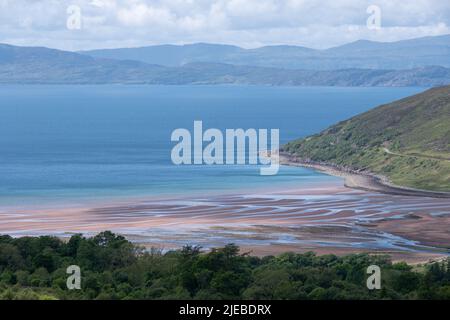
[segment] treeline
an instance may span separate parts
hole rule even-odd
[[[413,267],[403,263],[392,263],[387,256],[378,256],[361,254],[339,257],[332,255],[317,256],[313,253],[298,254],[288,253],[260,258],[240,253],[238,246],[230,245],[203,253],[199,247],[187,246],[180,250],[164,253],[158,250],[146,250],[129,242],[125,238],[107,231],[89,239],[75,234],[68,242],[50,236],[13,238],[9,236],[0,236],[0,299],[7,299],[450,299],[450,261]],[[381,269],[381,290],[368,290],[366,284],[368,275],[366,271],[369,265],[378,265]],[[81,290],[68,290],[66,268],[71,265],[78,265],[81,270]]]

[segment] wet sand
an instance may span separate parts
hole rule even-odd
[[[16,236],[50,234],[65,238],[74,233],[94,234],[100,231],[109,230],[122,234],[131,240],[147,247],[155,247],[164,250],[176,249],[187,244],[198,245],[208,248],[234,243],[256,255],[276,254],[288,251],[299,252],[314,251],[320,254],[332,253],[343,254],[362,252],[392,255],[394,259],[415,262],[443,257],[448,254],[450,245],[450,199],[386,194],[351,189],[338,182],[314,187],[289,190],[273,190],[266,193],[255,193],[180,197],[144,200],[111,204],[101,203],[90,207],[37,209],[0,209],[0,233]]]

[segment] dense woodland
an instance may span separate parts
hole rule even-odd
[[[450,299],[450,260],[413,267],[404,263],[392,263],[387,256],[373,256],[362,254],[339,257],[332,255],[317,256],[313,253],[298,254],[288,253],[260,258],[240,252],[237,246],[231,245],[205,252],[198,247],[187,246],[179,250],[164,253],[158,250],[146,250],[129,242],[125,238],[107,231],[89,239],[75,234],[67,242],[51,236],[13,238],[9,236],[0,236],[0,299],[7,299]],[[367,290],[367,267],[374,264],[381,267],[382,288],[378,290]],[[79,265],[81,269],[81,290],[68,290],[66,284],[67,279],[66,268],[70,265]]]

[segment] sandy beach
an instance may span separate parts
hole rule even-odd
[[[76,233],[91,235],[107,230],[122,234],[132,241],[146,247],[164,250],[178,249],[187,244],[201,246],[206,249],[234,243],[241,247],[242,251],[257,255],[275,255],[286,251],[301,252],[313,251],[319,254],[335,254],[339,255],[362,252],[391,255],[393,259],[416,263],[446,257],[450,252],[450,199],[446,194],[395,187],[381,178],[363,173],[353,172],[322,164],[301,161],[281,153],[280,160],[283,165],[308,167],[342,179],[292,188],[282,187],[278,189],[256,190],[240,190],[231,193],[158,197],[158,196],[94,202],[85,205],[54,207],[19,207],[0,208],[0,233],[15,236],[30,236],[51,235],[67,238]]]
[[[0,233],[21,236],[53,235],[66,238],[75,233],[90,235],[107,229],[122,234],[131,240],[144,246],[167,250],[179,248],[186,244],[199,245],[207,249],[231,243],[241,246],[242,250],[257,255],[277,254],[288,251],[299,252],[314,251],[320,254],[346,254],[363,252],[389,254],[396,260],[418,262],[441,258],[448,255],[450,239],[450,199],[375,193],[348,188],[339,182],[314,187],[256,193],[195,196],[141,200],[128,203],[99,203],[90,207],[7,210],[0,209]]]

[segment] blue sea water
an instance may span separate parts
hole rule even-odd
[[[329,125],[377,106],[424,90],[423,88],[358,88],[310,87],[222,86],[18,86],[0,86],[0,206],[29,205],[48,203],[81,203],[92,200],[122,197],[217,192],[285,186],[305,186],[337,179],[307,169],[283,167],[277,176],[260,176],[257,166],[174,166],[170,159],[170,152],[175,143],[170,140],[171,132],[178,127],[192,129],[194,120],[202,120],[204,128],[280,129],[281,143],[321,131]]]

